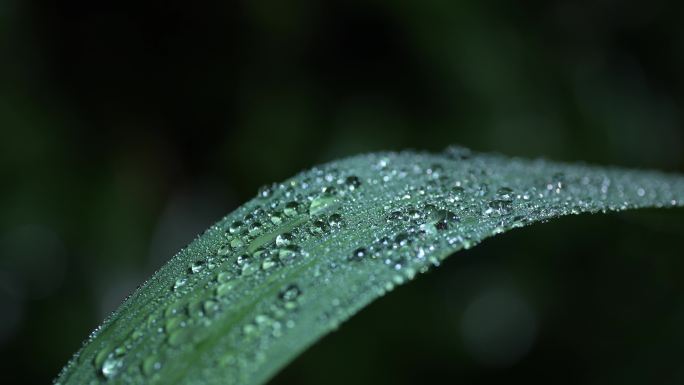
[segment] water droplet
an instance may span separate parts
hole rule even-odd
[[[455,160],[464,160],[468,159],[473,155],[470,149],[464,147],[458,146],[453,145],[448,147],[444,150],[444,154],[450,159]]]
[[[435,224],[436,230],[447,230],[452,223],[458,222],[458,217],[453,212],[446,210],[440,210],[438,214],[439,220]]]
[[[248,336],[251,335],[252,335],[258,331],[256,330],[258,330],[256,326],[250,323],[243,326],[243,333]]]
[[[184,304],[183,304],[179,302],[175,302],[170,305],[165,309],[164,314],[165,317],[170,317],[174,316],[178,314],[182,314],[184,311]]]
[[[361,186],[361,182],[359,178],[357,176],[351,175],[352,176],[348,176],[345,180],[345,184],[350,191],[353,191],[357,189]]]
[[[261,187],[258,191],[258,196],[261,198],[267,198],[272,195],[275,185],[271,184],[273,185],[266,185]]]
[[[98,352],[95,356],[93,362],[96,367],[101,367],[104,361],[107,359],[111,352],[106,348],[99,350]]]
[[[287,232],[285,233],[279,234],[276,238],[276,246],[281,247],[288,245],[293,241],[294,237],[291,233]]]
[[[291,284],[286,287],[280,292],[279,297],[285,304],[285,307],[291,309],[297,306],[296,302],[300,295],[301,295],[301,291],[299,287],[295,284]]]
[[[277,261],[275,258],[271,257],[266,257],[262,262],[261,266],[262,270],[268,270],[276,266],[277,266]]]
[[[262,229],[262,225],[261,222],[257,221],[254,221],[250,226],[249,231],[249,235],[254,236],[255,236],[259,235]]]
[[[192,263],[189,269],[189,272],[194,274],[197,273],[201,272],[204,269],[205,261],[202,260]]]
[[[367,250],[366,249],[362,247],[363,248],[358,248],[354,251],[350,257],[350,260],[357,261],[359,261],[365,258],[367,254]]]
[[[123,359],[116,357],[114,357],[112,353],[103,363],[101,369],[101,373],[106,379],[110,379],[116,376],[123,365]]]
[[[180,315],[175,317],[174,317],[167,320],[164,326],[165,330],[170,333],[171,332],[179,328],[187,326],[186,325],[186,320],[184,316]]]
[[[404,246],[408,245],[409,241],[409,235],[405,232],[401,232],[395,236],[394,242],[399,246]]]
[[[217,254],[222,257],[225,257],[229,255],[231,251],[231,248],[229,244],[224,244],[226,245],[223,245],[218,249]]]
[[[488,203],[488,208],[483,212],[487,215],[501,216],[506,215],[512,210],[512,202],[507,200],[494,200]]]
[[[297,215],[298,213],[299,205],[296,201],[292,201],[287,203],[283,211],[285,215],[289,217],[293,217]]]
[[[185,328],[180,328],[170,333],[168,338],[168,342],[172,347],[176,347],[187,344],[192,339],[192,334],[189,329]]]
[[[443,167],[441,164],[435,163],[430,166],[425,172],[433,178],[439,178],[440,176],[443,172]]]
[[[564,173],[559,172],[552,175],[550,182],[547,184],[546,189],[550,192],[560,193],[566,185],[566,178]],[[603,193],[607,192],[608,185],[610,184],[610,180],[606,179],[603,184],[602,189]]]
[[[226,296],[229,292],[231,292],[234,286],[235,286],[235,282],[234,281],[230,281],[220,284],[216,289],[216,295],[220,297]]]
[[[257,264],[253,263],[246,262],[242,264],[241,263],[240,271],[242,275],[249,275],[253,274],[258,271],[258,267]]]
[[[220,283],[225,283],[231,280],[232,279],[232,275],[230,273],[226,272],[220,272],[217,276],[217,282]]]
[[[513,191],[511,188],[507,187],[502,187],[497,190],[497,198],[501,200],[509,200],[513,199]]]
[[[325,211],[336,202],[336,196],[331,193],[330,190],[326,190],[317,197],[312,200],[309,207],[309,215],[315,216]]]
[[[331,228],[336,228],[336,229],[341,227],[342,225],[342,217],[340,214],[334,213],[329,217],[328,222]]]
[[[199,299],[195,299],[191,301],[190,301],[187,306],[187,314],[192,318],[199,318],[204,316],[204,313],[201,300]]]
[[[327,222],[326,222],[322,220],[319,219],[315,220],[310,228],[310,232],[314,235],[320,235],[328,231],[329,230],[329,226]]]
[[[401,221],[405,220],[404,214],[400,210],[396,210],[392,212],[390,212],[390,213],[387,218],[388,218],[388,222],[392,222]]]
[[[488,194],[489,190],[489,186],[485,183],[481,183],[476,187],[474,192],[476,196],[481,197],[485,196]]]
[[[278,257],[281,262],[286,263],[293,261],[301,252],[301,248],[299,246],[292,244],[280,248],[278,252]]]
[[[231,240],[230,243],[231,248],[235,249],[239,248],[243,246],[243,241],[239,238],[235,238]]]
[[[229,233],[234,234],[238,232],[241,228],[243,226],[243,222],[241,221],[234,221],[229,227]]]
[[[435,223],[439,221],[444,219],[446,216],[446,211],[437,209],[437,207],[431,204],[429,204],[425,206],[424,211],[426,219],[426,222],[431,223]]]
[[[454,200],[458,201],[462,199],[465,193],[465,189],[463,187],[459,186],[454,186],[451,191],[453,195],[454,199]]]
[[[152,375],[161,369],[162,364],[159,358],[155,353],[151,355],[146,357],[142,362],[141,369],[144,375],[148,376]]]
[[[275,213],[271,213],[270,219],[271,221],[274,225],[279,225],[282,221],[282,216],[280,212],[273,212]]]
[[[177,279],[174,284],[173,289],[175,291],[179,290],[181,288],[186,285],[187,281],[188,280],[184,277]]]
[[[208,317],[213,317],[219,310],[219,306],[218,302],[210,299],[203,302],[203,308],[204,314]]]

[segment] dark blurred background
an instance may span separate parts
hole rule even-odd
[[[558,1],[286,1],[262,0],[191,3],[187,1],[67,1],[1,0],[0,11],[0,383],[49,383],[87,335],[122,299],[200,231],[254,195],[259,185],[287,178],[302,169],[327,160],[362,152],[411,148],[439,151],[450,143],[513,155],[684,172],[684,33],[681,2],[657,0],[632,4],[616,0]],[[684,383],[684,262],[682,258],[683,214],[682,209],[572,218],[505,234],[451,258],[443,267],[378,301],[303,355],[274,380],[274,384],[416,384],[421,383],[524,384],[666,384]]]

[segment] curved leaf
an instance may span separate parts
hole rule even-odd
[[[471,247],[487,237],[518,227],[564,215],[635,208],[681,206],[684,201],[684,177],[658,173],[515,159],[495,155],[477,154],[455,146],[440,154],[404,153],[382,153],[359,156],[316,167],[282,183],[262,188],[256,197],[211,227],[172,259],[137,290],[91,336],[55,381],[60,384],[262,384],[303,350],[374,299],[436,265],[457,250]]]

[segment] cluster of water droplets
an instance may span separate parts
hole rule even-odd
[[[681,205],[682,180],[657,174],[624,172],[476,154],[455,146],[438,155],[407,153],[376,154],[346,159],[307,171],[285,182],[261,187],[256,198],[214,225],[179,254],[136,293],[96,332],[58,380],[65,383],[164,383],[182,377],[190,383],[211,383],[211,378],[221,378],[223,383],[235,383],[246,379],[265,378],[282,363],[283,351],[292,351],[292,340],[301,348],[341,322],[371,300],[420,273],[424,273],[458,249],[467,248],[494,234],[561,215],[652,206]]]

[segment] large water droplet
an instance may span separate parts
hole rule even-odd
[[[500,216],[507,215],[512,209],[512,202],[508,200],[502,200],[498,199],[490,202],[489,201],[488,208],[483,212],[487,215],[496,216]]]
[[[116,357],[112,354],[103,362],[101,369],[101,373],[106,379],[110,379],[116,376],[123,365],[123,359]]]
[[[292,244],[286,246],[279,249],[278,253],[278,257],[281,262],[286,263],[293,261],[301,252],[301,248],[299,246]]]
[[[311,234],[316,235],[320,235],[328,231],[329,227],[328,223],[320,219],[316,219],[313,223],[310,228],[310,230]]]
[[[282,214],[279,212],[274,212],[270,214],[270,221],[275,225],[279,225],[281,222],[282,224]]]
[[[187,278],[183,277],[179,278],[175,281],[173,288],[174,291],[178,291],[181,288],[185,286],[187,282]]]
[[[513,196],[513,191],[511,188],[507,187],[502,187],[497,190],[497,191],[496,195],[498,199],[503,200],[512,200],[514,195]]]
[[[285,233],[279,234],[276,238],[276,246],[281,247],[289,245],[294,239],[294,237],[291,233],[287,232]]]
[[[263,227],[261,222],[257,221],[254,221],[250,226],[249,231],[249,235],[254,236],[258,236],[261,232]]]
[[[229,230],[228,228],[230,234],[234,234],[238,232],[241,228],[243,226],[243,222],[241,221],[235,221],[229,226]]]
[[[201,272],[204,269],[205,265],[205,261],[202,260],[192,263],[189,269],[190,272],[194,274],[197,273]]]
[[[223,257],[225,257],[229,255],[231,251],[231,248],[229,244],[225,244],[220,247],[217,252],[218,256]]]
[[[343,220],[341,215],[337,213],[334,213],[329,217],[328,222],[330,226],[334,229],[338,229],[342,227],[342,220]]]
[[[277,261],[275,258],[271,257],[267,257],[262,261],[261,266],[262,270],[269,270],[277,266]]]
[[[236,237],[230,241],[230,244],[231,248],[236,249],[237,249],[243,246],[243,242],[240,238]]]
[[[333,205],[336,201],[336,196],[328,190],[326,190],[318,196],[311,201],[309,208],[309,215],[315,216],[323,212],[328,208]]]
[[[297,215],[299,207],[299,203],[295,202],[296,201],[292,201],[287,203],[283,211],[284,214],[289,217],[293,217]]]

